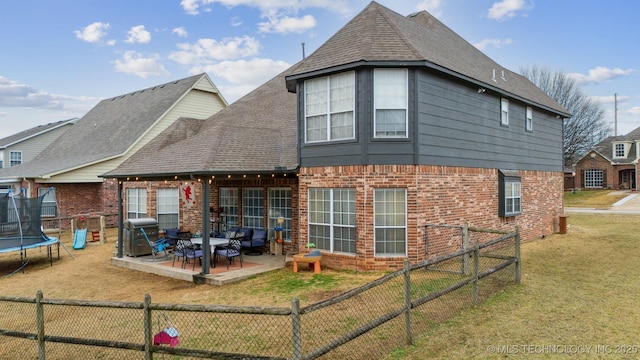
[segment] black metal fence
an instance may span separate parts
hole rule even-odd
[[[251,307],[173,304],[153,304],[148,294],[142,302],[105,302],[45,299],[40,291],[32,298],[0,296],[0,359],[20,358],[61,359],[75,358],[108,359],[150,359],[154,357],[176,359],[208,358],[217,359],[372,359],[387,356],[393,349],[413,342],[413,338],[429,331],[464,308],[475,304],[506,286],[520,281],[519,233],[437,225],[428,225],[426,229],[427,248],[436,246],[440,242],[459,241],[462,246],[450,253],[440,255],[412,265],[405,261],[405,268],[385,276],[363,286],[308,306],[300,307],[298,299],[294,298],[290,307]],[[153,343],[166,327],[177,330],[177,346]]]

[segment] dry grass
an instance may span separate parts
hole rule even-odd
[[[585,352],[574,354],[573,358],[638,358],[640,344],[636,334],[640,332],[640,309],[637,305],[637,295],[640,291],[640,272],[636,255],[640,250],[638,235],[640,217],[632,215],[572,215],[569,219],[568,234],[551,236],[522,245],[523,267],[522,284],[508,289],[474,309],[469,309],[434,331],[418,339],[414,348],[397,349],[388,359],[446,359],[522,357],[524,351],[532,351],[527,355],[539,358],[566,358],[568,354],[550,355],[551,350]],[[621,345],[637,346],[629,349],[633,354],[615,354],[616,350],[624,350]],[[608,346],[609,354],[596,354],[596,345]],[[499,346],[510,350],[510,355],[491,352]],[[525,349],[523,345],[539,346]]]
[[[206,285],[198,285],[188,282],[121,268],[111,265],[110,260],[115,250],[116,229],[108,229],[108,241],[102,245],[88,245],[82,250],[73,250],[71,244],[72,238],[70,233],[63,233],[62,241],[76,259],[71,258],[61,246],[60,253],[60,260],[54,260],[52,267],[47,259],[45,248],[28,250],[29,261],[24,274],[19,272],[11,276],[0,279],[0,294],[5,295],[34,297],[38,289],[42,291],[46,298],[110,301],[131,301],[142,302],[145,294],[150,294],[154,303],[216,304],[250,306],[254,305],[277,306],[290,306],[293,297],[299,297],[302,303],[314,302],[370,281],[382,275],[382,273],[356,273],[345,271],[323,270],[322,274],[315,276],[310,272],[301,272],[294,274],[290,268],[278,270],[237,283],[218,287]],[[20,263],[19,252],[0,254],[0,275],[6,275],[18,268]]]

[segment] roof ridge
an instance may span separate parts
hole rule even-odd
[[[379,14],[386,20],[388,24],[395,32],[398,36],[401,41],[405,44],[416,57],[421,57],[422,55],[420,52],[413,44],[409,39],[405,37],[403,31],[399,28],[397,23],[390,18],[391,13],[392,14],[391,10],[384,7],[379,4],[374,2],[376,6],[377,5],[376,9]],[[415,24],[425,27],[421,24],[415,23]],[[382,11],[382,9],[386,9],[388,11]],[[426,12],[427,11],[421,11]]]
[[[177,84],[184,81],[197,78],[200,78],[207,73],[202,73],[195,75],[184,78],[178,79],[161,84],[148,87],[143,89],[139,89],[131,92],[110,97],[104,100],[114,100],[118,98],[123,98],[127,96],[132,95],[139,93],[142,93],[149,90],[154,90],[163,88],[168,85]]]

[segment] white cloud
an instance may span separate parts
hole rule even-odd
[[[253,56],[257,54],[261,45],[255,38],[247,36],[241,36],[243,37],[226,38],[221,41],[208,38],[200,39],[196,42],[191,44],[183,43],[177,45],[180,50],[169,54],[168,58],[181,64],[187,65],[208,64],[214,61],[237,59],[243,57]]]
[[[124,42],[131,43],[149,43],[151,40],[151,34],[146,30],[144,25],[139,25],[131,28],[128,32],[128,38]]]
[[[180,4],[185,12],[186,13],[191,15],[195,15],[198,14],[199,2],[198,0],[181,0]]]
[[[188,33],[184,27],[177,27],[172,30],[172,34],[173,33],[180,37],[188,37]]]
[[[515,17],[517,12],[526,9],[527,7],[524,0],[502,0],[502,1],[494,3],[488,11],[488,18],[495,20],[504,20],[507,18],[511,18]]]
[[[317,22],[313,16],[309,15],[306,15],[300,18],[286,16],[280,17],[269,17],[267,22],[258,23],[259,31],[263,33],[301,33],[316,26]]]
[[[489,38],[491,39],[484,39],[479,42],[473,44],[474,46],[480,50],[484,50],[486,47],[491,46],[495,48],[500,48],[503,46],[512,44],[513,40],[511,38],[501,39]]]
[[[56,108],[60,107],[59,102],[55,100],[53,96],[41,90],[36,89],[28,85],[19,83],[0,76],[0,107],[35,107]]]
[[[80,30],[74,31],[76,37],[84,41],[92,43],[98,43],[103,37],[107,35],[106,31],[110,28],[110,23],[95,22]]]
[[[146,57],[141,54],[134,51],[126,51],[123,55],[122,59],[113,61],[115,71],[135,75],[142,78],[145,78],[153,76],[168,76],[169,72],[165,69],[163,65],[158,63],[160,58],[158,54],[151,54]]]
[[[575,80],[578,85],[586,84],[591,83],[600,83],[616,78],[623,76],[627,76],[632,74],[637,71],[633,69],[628,69],[624,70],[619,68],[611,69],[605,67],[599,66],[589,70],[587,75],[576,73],[570,73],[566,75]]]
[[[603,104],[612,104],[617,101],[619,103],[625,102],[631,98],[629,96],[617,95],[617,99],[614,95],[608,95],[606,96],[590,96],[589,98],[597,102],[599,102]]]
[[[637,106],[630,108],[627,112],[632,115],[640,115],[640,106]]]
[[[435,17],[439,17],[442,15],[442,11],[440,8],[442,4],[442,0],[423,0],[416,5],[416,9],[417,11],[421,11],[425,10]]]

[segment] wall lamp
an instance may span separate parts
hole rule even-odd
[[[480,94],[484,93],[486,90],[485,88],[481,87],[479,89],[478,87],[477,93]]]

